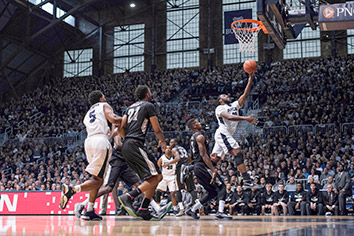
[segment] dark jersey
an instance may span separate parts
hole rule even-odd
[[[275,200],[276,204],[277,202],[281,202],[288,203],[289,199],[289,194],[285,189],[282,194],[279,191],[275,192]]]
[[[275,201],[275,197],[273,192],[272,191],[269,195],[267,192],[264,192],[263,195],[263,201],[262,201],[264,205],[272,205]]]
[[[176,169],[177,168],[181,168],[182,164],[187,165],[188,163],[188,156],[187,152],[184,148],[180,146],[176,146],[175,148],[176,148],[180,156],[181,160],[178,162],[177,163]]]
[[[300,201],[301,200],[306,200],[306,192],[302,191],[298,192],[294,192],[291,196],[291,200],[292,202],[296,202],[296,203]]]
[[[323,199],[322,201],[322,193],[316,190],[314,193],[310,192],[307,193],[307,202],[318,203],[322,203]]]
[[[254,192],[254,194],[251,192],[250,191],[247,197],[247,202],[253,204],[260,204],[261,200],[260,198],[260,194],[258,191]]]
[[[230,193],[226,192],[225,204],[230,204],[232,201],[234,194],[234,192],[232,191],[228,192]]]
[[[243,191],[240,196],[236,191],[233,196],[233,198],[231,202],[232,204],[237,202],[239,204],[243,203],[247,203],[247,198],[245,193]]]
[[[198,162],[204,163],[204,161],[199,151],[199,148],[196,140],[199,135],[203,135],[205,137],[201,132],[197,132],[193,134],[190,141],[191,157],[193,161]],[[209,155],[207,147],[208,147],[208,140],[205,138],[205,146],[207,150],[207,154]]]
[[[125,115],[127,115],[127,124],[125,130],[125,139],[132,138],[145,142],[145,138],[150,122],[149,118],[155,116],[156,116],[156,111],[154,106],[152,103],[145,101],[139,101],[130,106],[126,111]]]

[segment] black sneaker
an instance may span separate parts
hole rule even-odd
[[[86,211],[81,217],[81,219],[91,221],[101,221],[103,218],[99,215],[97,214],[93,211]]]
[[[132,204],[133,202],[133,200],[130,195],[126,194],[123,195],[119,197],[118,198],[119,201],[127,212],[128,214],[136,218],[139,218],[135,212],[135,211]]]
[[[186,213],[187,215],[193,217],[195,219],[199,219],[200,218],[198,214],[197,213],[192,211],[193,210],[188,210]]]
[[[79,203],[77,204],[75,204],[75,208],[74,212],[76,217],[79,218],[81,217],[82,213],[82,212],[85,208],[85,206]]]
[[[160,219],[156,216],[151,215],[151,212],[148,210],[138,210],[136,214],[137,218],[142,219],[140,220],[151,221],[159,221]]]
[[[60,200],[60,208],[64,210],[71,197],[75,194],[75,192],[71,186],[67,186],[66,184],[63,184],[61,190],[62,190]]]
[[[215,219],[220,220],[231,220],[233,219],[232,216],[230,216],[224,213],[222,213],[218,211],[215,216]]]

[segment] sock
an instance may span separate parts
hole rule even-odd
[[[89,211],[93,211],[94,203],[90,202],[89,201],[87,208],[88,213]]]
[[[247,172],[243,172],[245,173],[242,173],[242,176],[244,180],[250,180],[250,176]]]
[[[129,194],[132,199],[133,197],[133,199],[141,194],[141,190],[137,187],[135,190],[128,192],[128,196]]]
[[[81,186],[79,185],[75,185],[77,186],[73,186],[75,187],[73,188],[76,193],[79,192],[81,192]]]
[[[150,199],[146,198],[144,198],[139,209],[140,210],[148,210],[148,207],[150,203]]]
[[[81,203],[82,204],[80,205],[87,206],[89,202],[89,199],[86,199],[85,201]]]
[[[176,211],[177,211],[177,205],[175,206],[173,206],[173,210]]]
[[[150,204],[155,211],[156,212],[158,212],[160,209],[160,207],[153,199],[150,203]]]
[[[191,210],[193,212],[197,212],[195,211],[199,209],[203,206],[202,205],[199,200],[196,200],[196,202],[193,206]]]
[[[225,202],[224,200],[219,200],[219,203],[218,210],[221,214],[222,213],[224,212],[224,208]]]
[[[180,210],[184,210],[184,206],[182,202],[179,202],[178,205],[180,209]]]

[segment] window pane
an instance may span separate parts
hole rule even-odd
[[[73,50],[66,52],[64,52],[64,77],[85,76],[93,75],[92,74],[92,67],[93,49],[84,49],[80,50]]]

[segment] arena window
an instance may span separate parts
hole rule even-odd
[[[176,2],[168,1],[167,6],[167,30],[166,28],[167,36],[167,69],[176,68],[195,67],[199,67],[199,51],[197,50],[199,47],[199,0],[191,0],[185,1]]]
[[[131,25],[115,27],[114,32],[114,73],[123,73],[127,70],[131,72],[142,71],[144,70],[144,30],[145,24],[137,24],[135,25]]]
[[[88,76],[92,75],[92,69],[93,61],[92,63],[93,53],[93,49],[83,49],[79,50],[73,50],[64,52],[64,77],[86,76]]]
[[[224,20],[225,22],[224,16],[225,12],[230,11],[244,10],[248,9],[252,9],[252,17],[253,19],[257,19],[256,8],[256,1],[254,0],[249,1],[235,0],[223,0],[223,22],[222,20],[223,28],[223,63],[226,64],[230,64],[242,62],[246,60],[251,59],[257,61],[258,61],[258,36],[257,36],[255,44],[255,53],[247,54],[241,53],[239,50],[239,44],[225,44],[225,29]]]

